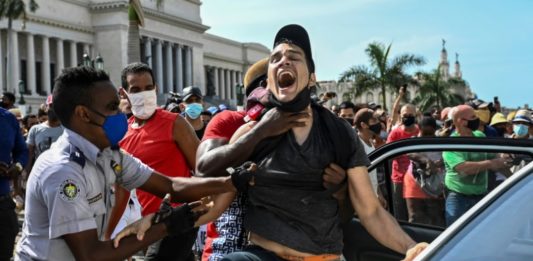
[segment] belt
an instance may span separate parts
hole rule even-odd
[[[305,256],[306,257],[297,256],[293,256],[287,255],[281,256],[283,259],[291,261],[337,261],[341,260],[341,256],[340,255],[328,254],[322,254],[324,255]]]

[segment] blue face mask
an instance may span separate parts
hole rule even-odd
[[[524,124],[517,124],[513,125],[513,130],[516,135],[520,137],[526,136],[527,135],[529,130],[529,126]]]
[[[198,118],[203,110],[203,106],[201,104],[197,103],[186,104],[185,114],[190,118],[193,119],[193,120]]]
[[[102,125],[95,123],[91,121],[91,125],[92,124],[102,127],[111,147],[115,147],[118,146],[119,141],[124,137],[128,129],[128,124],[126,116],[124,113],[118,113],[114,115],[106,116],[99,112],[95,110],[87,107],[92,111],[100,116],[106,119]]]

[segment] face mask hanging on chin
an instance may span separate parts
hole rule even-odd
[[[306,109],[310,105],[311,101],[311,91],[309,87],[305,87],[303,90],[298,93],[294,99],[288,102],[282,102],[277,99],[274,94],[270,93],[268,98],[269,102],[272,107],[276,107],[285,112],[300,112]]]

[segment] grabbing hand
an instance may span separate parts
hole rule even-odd
[[[228,168],[227,170],[230,174],[233,185],[239,192],[243,192],[247,191],[248,187],[255,184],[254,174],[257,169],[257,165],[251,161],[247,161],[242,165],[236,168]]]
[[[327,189],[328,189],[335,186],[340,184],[346,180],[346,172],[343,168],[338,165],[334,163],[332,163],[324,169],[323,180],[323,186]]]
[[[130,235],[137,235],[137,240],[142,241],[147,230],[151,227],[153,218],[155,215],[155,213],[152,213],[133,223],[124,228],[123,230],[119,232],[113,240],[113,244],[115,248],[119,248],[119,243],[121,239]]]
[[[297,113],[282,112],[276,108],[273,108],[268,111],[261,119],[255,128],[257,128],[260,132],[263,138],[271,137],[279,135],[284,133],[295,127],[302,127],[306,125],[306,121],[310,118],[310,114],[306,111]]]
[[[407,250],[405,258],[401,261],[411,261],[415,259],[425,248],[427,248],[429,244],[424,242],[420,242],[422,243],[418,243],[412,247]]]

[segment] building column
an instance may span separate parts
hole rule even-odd
[[[218,80],[219,80],[218,69],[217,67],[213,67],[213,76],[214,86],[216,94],[215,95],[219,97],[220,97],[219,83]]]
[[[11,38],[10,49],[11,47],[12,52],[8,52],[9,59],[8,60],[9,64],[7,64],[7,73],[6,78],[8,79],[7,86],[7,90],[17,94],[18,86],[18,82],[20,79],[20,64],[19,53],[18,36],[18,32],[11,30],[10,34],[12,35]]]
[[[241,85],[242,83],[242,72],[238,71],[236,72],[237,76],[237,81],[236,79],[237,84]]]
[[[163,77],[163,71],[162,50],[162,45],[161,40],[156,40],[156,60],[155,58],[156,83],[158,86],[158,92],[159,94],[163,94],[163,84],[164,86]]]
[[[77,45],[75,41],[70,41],[70,67],[76,67],[78,64],[77,49]]]
[[[231,73],[231,80],[232,82],[230,87],[231,93],[231,99],[235,99],[236,98],[235,87],[238,81],[237,80],[237,76],[236,71],[232,70]]]
[[[180,45],[176,43],[175,48],[175,61],[176,65],[175,72],[176,80],[177,92],[181,93],[183,89],[183,66],[182,53],[182,49]]]
[[[187,46],[186,50],[185,48],[186,54],[186,75],[185,79],[186,83],[186,86],[191,86],[192,84],[192,77],[193,79],[192,69],[193,65],[192,60],[192,48],[191,46]]]
[[[221,99],[225,99],[226,97],[225,87],[226,83],[225,76],[225,70],[221,68],[219,68],[220,82],[220,97]]]
[[[59,38],[57,38],[56,41],[56,47],[57,45],[56,52],[56,77],[60,75],[62,70],[64,69],[64,55],[63,40]]]
[[[46,36],[42,36],[42,46],[43,58],[41,67],[42,75],[42,87],[46,94],[47,95],[52,93],[51,83],[50,62],[50,55],[49,38]]]
[[[144,49],[145,47],[144,55],[145,53],[144,61],[150,68],[154,68],[151,66],[153,66],[152,61],[153,61],[152,52],[152,39],[148,37],[144,38]]]
[[[168,42],[167,41],[165,48],[165,60],[166,64],[165,68],[166,72],[166,87],[165,89],[167,94],[170,91],[174,92],[175,91],[173,85],[173,64],[172,60],[173,56],[172,49],[172,43]]]
[[[230,99],[231,99],[231,78],[230,70],[226,69],[225,70],[225,89],[225,99],[229,100]]]
[[[27,36],[27,58],[26,65],[27,75],[26,84],[27,88],[31,91],[31,95],[35,95],[37,94],[36,83],[35,52],[34,41],[34,35],[30,33],[29,33],[25,36]]]

